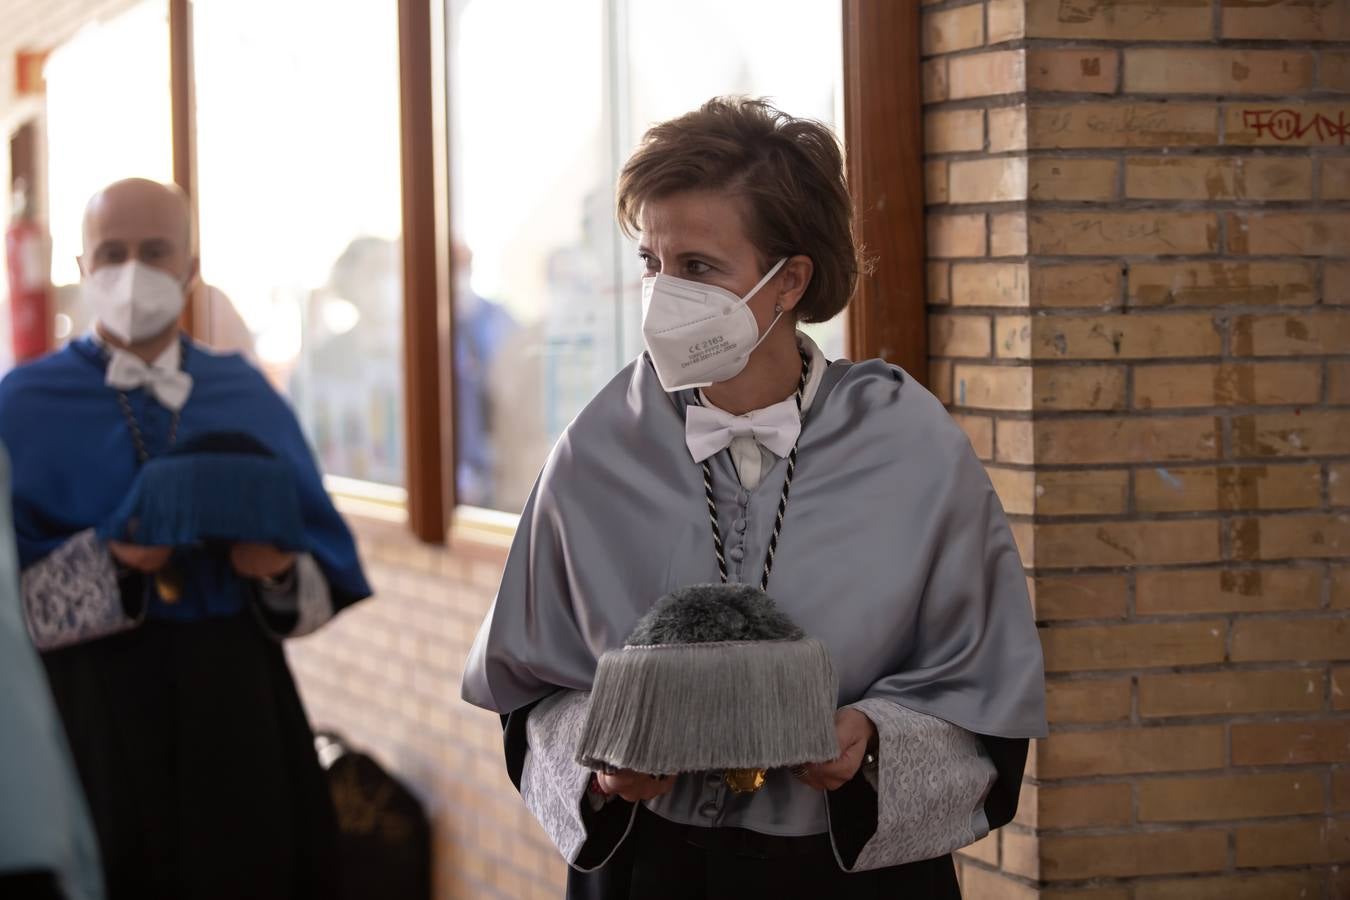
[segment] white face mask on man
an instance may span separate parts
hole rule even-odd
[[[85,276],[81,285],[81,295],[91,307],[102,326],[117,339],[130,344],[142,342],[163,333],[178,319],[185,305],[184,285],[167,273],[133,259],[124,263],[104,266]]]
[[[643,299],[646,310],[643,325],[644,342],[663,388],[668,392],[704,387],[734,378],[743,371],[751,356],[784,314],[781,310],[762,336],[748,302],[780,270],[787,260],[783,258],[742,298],[720,287],[661,274],[643,278]]]

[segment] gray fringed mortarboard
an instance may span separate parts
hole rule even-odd
[[[664,597],[641,619],[624,647],[604,653],[598,663],[587,722],[577,751],[577,763],[596,770],[610,767],[663,775],[694,771],[759,770],[832,760],[839,751],[834,724],[838,683],[823,643],[808,637],[760,590],[745,584],[687,586]]]

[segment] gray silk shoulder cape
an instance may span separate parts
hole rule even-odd
[[[875,361],[831,363],[802,426],[798,464],[768,592],[806,633],[825,642],[839,677],[839,705],[880,697],[978,733],[1012,739],[1045,735],[1043,659],[1020,560],[1000,503],[967,438],[932,395],[897,367]],[[639,617],[661,596],[681,586],[718,581],[701,467],[693,462],[684,441],[684,413],[695,392],[665,393],[645,354],[621,371],[568,427],[553,450],[521,517],[498,593],[466,662],[462,696],[475,705],[506,714],[563,689],[589,691],[600,654],[623,644]],[[786,469],[779,459],[753,491],[742,490],[727,453],[713,459],[714,485],[732,580],[758,584]]]

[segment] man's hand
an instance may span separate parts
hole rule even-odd
[[[860,768],[869,744],[876,736],[876,727],[868,717],[856,709],[846,708],[837,711],[835,717],[836,731],[841,754],[829,763],[808,764],[797,778],[809,787],[819,790],[835,790],[852,780]]]
[[[602,790],[607,794],[616,795],[629,802],[637,802],[652,799],[670,793],[674,786],[675,778],[667,776],[651,776],[627,770],[620,770],[612,774],[598,773],[597,780]]]
[[[271,545],[255,543],[238,543],[231,546],[230,557],[232,566],[237,573],[243,577],[256,580],[280,578],[294,566],[296,558],[295,554],[283,551]]]
[[[112,541],[108,545],[110,551],[115,560],[125,568],[148,574],[154,574],[166,566],[172,554],[172,547],[142,545]]]

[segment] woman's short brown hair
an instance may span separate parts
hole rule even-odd
[[[831,130],[820,122],[788,116],[760,98],[713,98],[697,110],[651,127],[619,176],[616,210],[621,227],[631,237],[640,231],[641,207],[648,201],[688,190],[723,190],[747,202],[747,229],[751,240],[768,262],[800,253],[811,258],[815,271],[796,309],[798,321],[812,323],[828,321],[844,309],[853,292],[860,267],[851,227],[852,203],[844,175],[842,152]]]

